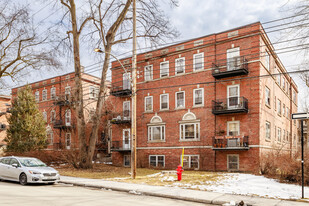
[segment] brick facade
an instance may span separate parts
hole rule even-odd
[[[162,167],[166,169],[174,169],[179,165],[183,147],[186,155],[185,167],[194,169],[218,171],[235,170],[257,172],[260,165],[260,157],[270,151],[278,149],[291,152],[296,150],[297,142],[293,139],[297,134],[296,127],[290,118],[291,114],[297,112],[297,87],[276,55],[272,46],[260,22],[227,31],[199,38],[137,55],[137,167]],[[124,101],[130,101],[130,88],[126,88],[123,74],[124,70],[116,60],[112,65],[112,90],[115,112],[120,115],[112,120],[112,142],[117,142],[117,146],[112,144],[112,153],[113,163],[120,166],[124,164],[123,155],[128,154],[130,150],[126,145],[132,143],[124,138],[125,129],[130,129],[130,121],[123,121]],[[120,61],[130,71],[132,62],[129,57]],[[163,94],[168,95],[168,105],[159,103]],[[148,99],[152,106],[145,105]],[[168,72],[164,73],[168,61]],[[153,71],[145,74],[146,69]]]

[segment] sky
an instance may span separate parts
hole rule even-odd
[[[258,0],[232,0],[179,0],[179,7],[171,7],[166,0],[162,0],[160,5],[170,20],[172,25],[180,32],[179,38],[173,41],[183,40],[220,32],[255,22],[260,21],[265,28],[282,23],[286,23],[286,21],[270,24],[266,22],[282,18],[293,15],[289,9],[295,5],[296,0]],[[26,2],[30,3],[32,10],[36,13],[34,17],[36,22],[50,23],[54,23],[61,12],[61,9],[52,15],[50,15],[54,10],[50,6],[40,9],[49,1],[34,1],[14,0],[17,4]],[[18,82],[11,83],[13,87],[24,84],[28,82],[32,82],[73,71],[72,60],[65,61],[66,65],[64,70],[46,71],[38,73],[34,73],[24,78]],[[288,71],[294,69],[293,65],[302,63],[304,53],[299,52],[291,52],[278,55]],[[91,65],[99,61],[101,57],[96,53],[92,52],[92,49],[88,49],[87,52],[82,51],[81,63],[87,68]],[[284,30],[282,31],[268,33],[272,43],[289,39]],[[307,90],[299,79],[297,75],[292,75],[298,85],[300,92],[299,99],[303,99],[302,97],[308,96]],[[126,52],[126,56],[130,55],[131,46],[114,49],[113,52],[115,56]],[[100,70],[93,67],[89,67],[92,75],[100,76]],[[285,44],[275,44],[275,50],[289,45]],[[126,57],[124,56],[117,56],[120,58]],[[267,32],[273,29],[266,29]]]

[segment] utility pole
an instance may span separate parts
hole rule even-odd
[[[132,69],[132,98],[131,96],[132,104],[132,110],[131,129],[131,136],[132,141],[131,146],[132,144],[131,151],[131,178],[135,180],[136,174],[136,67],[137,69],[136,56],[136,0],[133,0],[133,50]]]

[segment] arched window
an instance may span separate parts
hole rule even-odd
[[[47,141],[49,145],[53,145],[54,135],[53,137],[53,132],[50,126],[47,126],[46,130],[47,140]]]
[[[197,120],[195,114],[189,111],[183,116],[182,121],[179,121],[180,125],[180,140],[185,141],[195,140],[199,140],[200,138],[200,120]]]
[[[65,122],[66,126],[71,126],[71,110],[69,109],[67,109],[65,113]]]
[[[46,123],[47,121],[47,112],[45,111],[43,111],[43,118],[45,121]]]
[[[161,117],[156,114],[157,115],[153,116],[148,125],[148,141],[165,141],[165,124],[162,120]]]

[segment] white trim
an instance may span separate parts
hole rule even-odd
[[[169,76],[169,61],[164,61],[160,63],[160,78],[167,77]],[[162,70],[162,65],[167,63],[168,67],[167,70],[167,74],[168,75],[164,74],[166,76],[162,76],[163,71]]]
[[[267,140],[267,141],[271,140],[271,123],[268,121],[266,121],[265,124],[265,140]],[[269,138],[267,138],[267,123],[269,126]]]
[[[164,142],[165,140],[165,125],[160,124],[158,125],[148,125],[147,129],[148,131],[148,142]],[[156,128],[154,127],[159,127],[160,129],[160,139],[153,139],[153,128]],[[161,131],[164,130],[163,132]]]
[[[175,75],[180,75],[185,73],[185,57],[179,57],[181,58],[176,58],[175,61]],[[178,74],[177,73],[177,69],[179,65],[177,65],[177,61],[179,60],[183,60],[183,66],[182,64],[183,70],[183,72]]]
[[[71,110],[70,109],[66,109],[65,112],[65,125],[67,126],[71,126]],[[68,120],[70,121],[67,121]]]
[[[123,73],[123,81],[122,79],[123,83],[122,81],[123,84],[122,87],[123,85],[122,89],[124,90],[129,89],[131,89],[131,73],[129,72],[125,73]]]
[[[240,135],[240,121],[227,121],[227,136],[231,136],[229,134],[229,124],[234,123],[238,123],[238,134],[233,136],[237,136]]]
[[[128,129],[123,129],[123,142],[122,143],[123,149],[130,149],[131,147],[131,134],[130,129],[126,128]],[[125,132],[128,132],[129,136],[128,142],[130,143],[126,144],[125,143]]]
[[[235,171],[239,170],[239,163],[240,159],[239,158],[239,154],[227,154],[227,170],[230,171]],[[237,169],[230,169],[229,166],[229,157],[232,156],[236,156],[237,158]]]
[[[193,106],[197,107],[202,106],[204,106],[204,88],[196,88],[198,89],[194,89],[193,92]],[[195,91],[197,91],[198,90],[202,90],[202,104],[196,105],[195,98],[195,94],[196,96]]]
[[[42,92],[42,101],[47,101],[47,98],[48,94],[47,93],[47,89],[43,89]],[[45,92],[45,96],[44,94]]]
[[[193,54],[193,71],[197,71],[204,70],[204,52],[199,53]],[[197,56],[200,55],[203,57],[199,57],[202,59],[202,68],[197,70],[196,70],[195,66],[196,68],[196,56]]]
[[[124,101],[123,104],[123,118],[124,120],[126,120],[132,118],[130,116],[131,112],[130,109],[131,111],[130,106],[130,101]],[[125,116],[124,113],[125,115],[125,104],[128,104],[129,112],[129,116]],[[124,118],[128,118],[126,119],[124,119]]]
[[[144,68],[144,81],[149,81],[153,80],[153,65],[146,65]],[[147,72],[146,71],[149,71],[149,70],[147,70],[147,68],[151,68],[150,69],[150,73],[149,79],[146,79],[146,74]]]
[[[35,93],[35,101],[38,102],[40,101],[40,93],[41,92],[37,91]]]
[[[190,122],[186,123],[181,123],[179,126],[180,131],[179,136],[180,141],[199,141],[200,139],[200,123],[198,122]],[[194,125],[194,138],[185,138],[185,126],[188,125]],[[182,130],[183,127],[183,132]]]
[[[188,167],[189,165],[188,169],[192,169],[191,160],[192,157],[198,157],[198,167],[193,169],[198,170],[199,170],[200,160],[200,155],[195,155],[187,154],[189,155],[184,155],[184,157],[189,157],[188,163],[189,163]],[[180,155],[180,160],[181,162],[182,155]]]
[[[165,168],[165,155],[150,155],[149,153],[149,168],[151,166],[150,163],[150,158],[151,156],[155,156],[156,158],[156,166],[153,167],[158,167],[158,156],[162,156],[164,159],[163,164],[163,168]]]
[[[152,112],[153,110],[153,96],[146,96],[144,100],[144,106],[145,112]],[[147,98],[151,98],[151,110],[147,110],[146,99],[149,99]]]
[[[175,95],[175,109],[184,109],[185,107],[185,98],[186,100],[185,95],[185,91],[178,91],[180,92],[176,92]],[[184,95],[183,94],[183,99],[184,105],[179,107],[177,107],[178,100],[177,99],[177,94],[179,93],[183,93]]]
[[[65,143],[66,149],[71,149],[71,144],[72,142],[71,139],[72,141],[71,137],[71,133],[65,133]],[[67,143],[68,136],[70,140],[69,142],[70,142],[69,146]]]
[[[169,94],[167,93],[163,94],[160,94],[160,106],[160,110],[165,110],[169,110]],[[165,108],[163,109],[162,106],[162,102],[161,101],[162,101],[161,97],[163,96],[167,96],[167,108]]]
[[[50,99],[55,99],[56,97],[56,87],[51,87],[50,92]]]
[[[227,88],[227,104],[228,108],[231,108],[232,109],[238,106],[239,102],[240,92],[240,85],[238,84],[234,84],[236,85],[228,85]],[[237,87],[237,96],[230,96],[230,94],[229,89],[233,87]],[[237,105],[233,106],[230,106],[229,99],[232,97],[237,97]]]
[[[70,100],[71,94],[71,87],[70,86],[66,86],[65,89],[65,100]],[[68,94],[68,99],[67,97]]]

